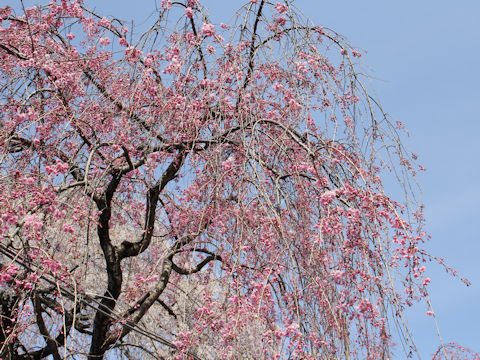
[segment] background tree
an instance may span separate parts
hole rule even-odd
[[[237,23],[213,25],[198,1],[181,2],[162,1],[153,25],[136,38],[121,21],[91,12],[78,1],[52,1],[47,5],[19,10],[1,9],[0,43],[2,100],[1,117],[1,239],[0,302],[2,309],[1,358],[12,359],[84,357],[101,360],[108,353],[119,358],[325,358],[385,358],[393,356],[392,329],[396,329],[408,355],[416,351],[401,310],[427,295],[424,263],[430,256],[420,247],[424,239],[421,210],[413,206],[410,179],[418,168],[402,146],[397,133],[402,124],[392,124],[366,90],[353,66],[360,54],[334,32],[311,24],[296,13],[292,4],[252,0],[237,11]],[[407,191],[406,204],[398,204],[384,193],[380,176],[393,169]],[[435,358],[455,353],[450,346],[442,346]]]

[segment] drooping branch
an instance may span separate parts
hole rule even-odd
[[[103,96],[121,111],[126,112],[130,118],[149,132],[152,132],[152,127],[146,123],[144,119],[142,119],[139,115],[132,111],[124,104],[119,100],[121,99],[116,98],[109,93],[105,86],[100,83],[89,71],[86,70],[82,72],[87,78],[100,92]],[[160,134],[156,134],[155,137],[164,143],[168,143]]]
[[[9,54],[18,58],[22,60],[28,60],[28,57],[16,49],[8,46],[2,43],[0,43],[0,48],[7,52]]]

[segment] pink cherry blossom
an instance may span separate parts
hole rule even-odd
[[[186,9],[185,7],[185,14],[188,18],[192,19],[193,17],[193,11],[191,7],[187,7]]]
[[[123,38],[119,38],[118,41],[121,46],[127,47],[129,45],[126,39],[122,37]]]
[[[282,16],[275,18],[274,21],[278,26],[284,26],[286,23],[286,18]]]
[[[202,26],[202,34],[208,37],[209,36],[214,36],[215,34],[214,29],[214,25],[212,24],[207,23],[203,23]]]
[[[286,5],[276,2],[278,3],[275,5],[275,9],[280,13],[285,13],[288,9]]]
[[[102,37],[104,38],[100,38],[99,42],[100,44],[106,46],[104,45],[109,45],[110,43],[110,38],[106,37]]]
[[[352,50],[352,55],[355,57],[361,57],[362,55],[362,54],[355,50]]]

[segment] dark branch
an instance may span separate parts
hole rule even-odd
[[[202,261],[194,268],[192,269],[186,270],[180,267],[173,263],[172,264],[172,269],[179,274],[183,275],[187,275],[199,272],[200,271],[210,262],[214,260],[222,261],[221,256],[217,255],[211,255],[207,257]]]
[[[160,193],[170,181],[174,179],[182,166],[186,155],[185,151],[180,151],[174,160],[170,164],[154,187],[150,188],[147,195],[147,201],[144,230],[141,240],[138,242],[134,243],[127,241],[123,241],[117,250],[118,254],[120,260],[128,257],[135,256],[147,249],[150,244],[154,230],[156,214],[156,211]]]
[[[28,57],[21,53],[16,49],[12,49],[1,43],[0,44],[0,48],[4,50],[9,54],[23,60],[28,60]]]
[[[173,310],[163,301],[159,299],[157,301],[168,313],[170,315],[176,319],[177,319],[177,316]]]
[[[33,299],[34,308],[36,319],[36,324],[43,338],[47,345],[45,349],[49,354],[43,354],[41,355],[47,357],[45,356],[52,355],[55,360],[61,360],[58,350],[58,346],[55,340],[51,336],[46,326],[42,315],[43,311],[39,297],[36,295]]]

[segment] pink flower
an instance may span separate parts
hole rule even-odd
[[[284,26],[286,24],[286,20],[285,17],[281,16],[279,17],[274,19],[274,22],[280,26]]]
[[[250,2],[254,4],[258,3],[258,0],[250,0]]]
[[[67,34],[67,38],[70,40],[72,40],[76,37],[75,36],[74,34],[70,32],[70,33]]]
[[[330,273],[330,274],[333,279],[336,283],[341,283],[345,274],[345,271],[339,270],[335,270]]]
[[[202,33],[206,36],[214,36],[215,32],[214,31],[214,25],[212,24],[207,23],[203,23],[202,28]]]
[[[63,163],[63,162],[57,159],[56,168],[56,173],[66,173],[69,167],[70,166],[66,163]]]
[[[122,39],[121,37],[118,41],[120,45],[125,47],[128,46],[128,43],[126,39],[122,37]]]
[[[146,66],[148,67],[153,65],[154,59],[153,55],[149,53],[147,53],[147,54],[144,58],[143,60],[145,65]]]
[[[429,310],[428,312],[427,310],[426,314],[429,316],[433,316],[434,314],[434,312]]]
[[[132,46],[131,46],[127,48],[125,52],[125,55],[129,62],[134,62],[138,60],[141,57],[142,53],[141,51]]]
[[[63,231],[69,233],[73,233],[74,231],[73,227],[72,226],[68,224],[64,224],[62,228]]]
[[[5,283],[11,280],[13,278],[9,275],[4,273],[0,273],[0,284]]]
[[[329,205],[334,200],[336,196],[336,192],[331,190],[327,191],[326,191],[321,195],[320,200],[321,204],[325,206]]]
[[[185,10],[185,14],[188,18],[192,19],[193,17],[193,11],[191,7],[187,7]]]
[[[292,99],[290,99],[288,103],[291,109],[294,110],[300,110],[302,107],[296,100]]]
[[[110,25],[110,21],[104,17],[103,16],[101,20],[99,20],[98,25],[104,27],[108,28]]]
[[[43,260],[43,264],[47,270],[48,268],[52,273],[56,273],[61,269],[61,265],[56,261],[52,259],[45,259]]]
[[[352,55],[355,57],[360,57],[363,55],[355,50],[352,50]]]
[[[51,175],[50,174],[54,173],[56,176],[57,172],[56,174],[56,168],[55,170],[54,166],[46,166],[45,169],[47,173],[47,174]]]
[[[24,219],[24,225],[27,227],[32,228],[36,230],[40,230],[42,228],[43,224],[42,222],[37,216],[29,214]]]
[[[178,58],[177,56],[174,56],[171,61],[166,67],[163,72],[166,73],[172,73],[179,74],[181,69],[181,63]]]
[[[27,185],[31,185],[35,183],[35,178],[31,177],[26,177],[22,178],[22,181]]]
[[[348,52],[344,49],[341,49],[340,53],[342,54],[340,55],[346,55],[347,53]]]
[[[171,8],[172,4],[171,0],[162,0],[161,5],[161,7],[165,9],[169,9]]]
[[[235,160],[232,154],[228,159],[222,162],[222,169],[223,171],[227,171],[233,168],[234,168],[235,165],[234,160]]]
[[[30,281],[33,281],[31,282],[37,283],[40,279],[40,277],[35,273],[31,273],[28,277]]]
[[[110,39],[106,37],[102,37],[99,41],[100,44],[102,45],[106,45],[110,44]]]
[[[27,290],[31,290],[33,289],[33,285],[29,282],[25,282],[24,284],[24,288]]]
[[[285,13],[287,10],[288,9],[287,6],[283,5],[279,3],[278,2],[275,6],[275,9],[280,13]]]
[[[274,91],[278,92],[283,90],[283,87],[280,83],[279,85],[276,81],[272,87]]]
[[[373,306],[368,299],[365,298],[361,300],[356,307],[359,312],[364,313],[372,310],[373,308]]]
[[[13,276],[17,273],[18,267],[14,265],[13,266],[9,266],[6,271],[7,274],[11,276]]]

